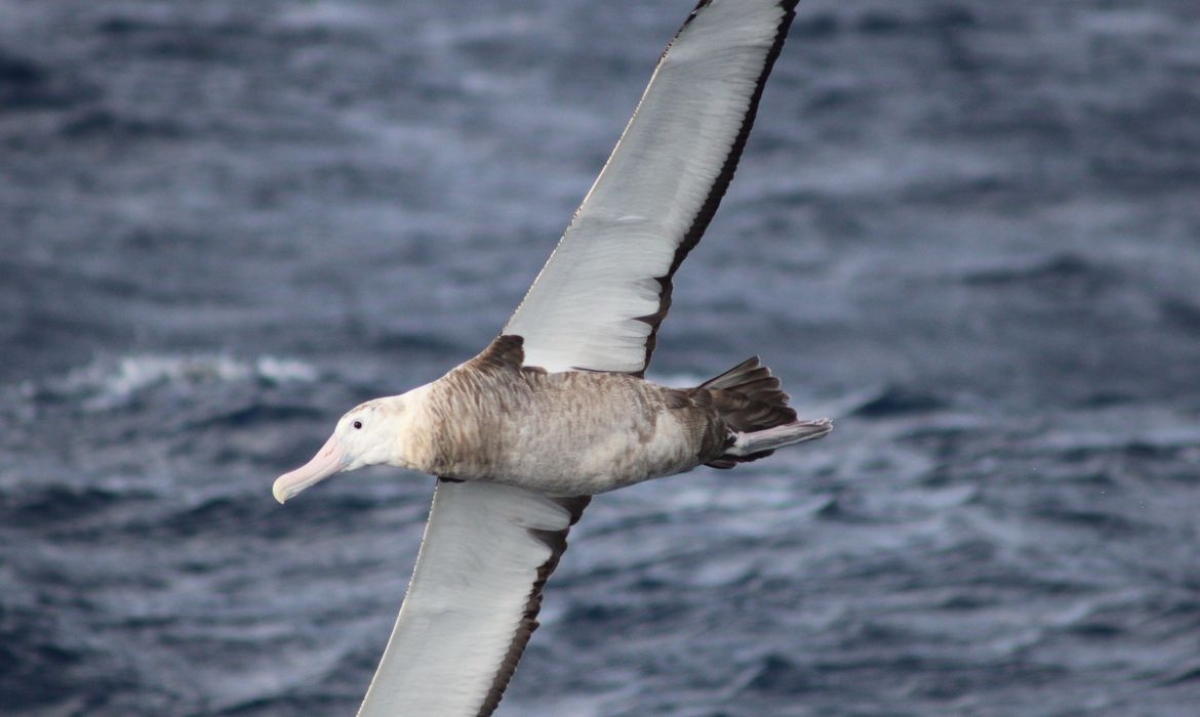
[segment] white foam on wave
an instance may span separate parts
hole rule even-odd
[[[274,22],[283,29],[304,31],[321,30],[368,30],[380,19],[377,14],[357,3],[342,2],[335,0],[317,0],[284,8],[276,17]]]
[[[299,360],[266,356],[249,359],[236,358],[225,355],[196,355],[144,354],[110,359],[99,359],[86,366],[74,370],[48,388],[50,392],[68,400],[79,400],[85,410],[96,411],[110,410],[128,405],[139,393],[161,386],[182,386],[193,387],[211,384],[245,383],[250,382],[274,385],[288,383],[314,383],[320,375],[315,366]]]

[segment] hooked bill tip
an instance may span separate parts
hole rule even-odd
[[[282,504],[292,497],[309,487],[342,470],[345,466],[343,448],[335,433],[308,463],[279,477],[273,484],[272,493],[277,501]]]

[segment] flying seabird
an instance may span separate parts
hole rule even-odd
[[[665,50],[628,126],[556,248],[501,334],[483,352],[435,381],[400,395],[368,401],[341,417],[332,436],[308,464],[278,478],[272,491],[280,503],[333,474],[369,465],[388,464],[438,476],[429,518],[411,582],[386,649],[359,712],[360,717],[484,717],[494,712],[537,623],[542,588],[566,547],[566,535],[594,494],[705,465],[726,468],[767,456],[777,448],[822,437],[832,429],[829,420],[798,420],[777,380],[755,357],[694,388],[667,388],[644,380],[658,329],[670,306],[673,274],[702,236],[732,178],[769,73],[786,37],[797,0],[701,0]]]

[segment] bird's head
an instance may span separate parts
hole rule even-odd
[[[339,472],[354,470],[363,466],[383,464],[403,465],[401,440],[403,433],[402,420],[405,408],[404,395],[374,400],[357,406],[342,417],[327,442],[308,463],[279,477],[273,485],[273,496],[282,503],[309,487]]]

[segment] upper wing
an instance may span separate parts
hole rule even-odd
[[[669,308],[673,273],[702,236],[731,179],[754,118],[763,87],[791,23],[796,0],[701,0],[663,55],[628,126],[556,248],[503,332],[525,337],[526,363],[555,371],[576,368],[642,374],[648,364],[658,327]]]
[[[565,549],[567,533],[591,498],[552,498],[518,488],[489,483],[467,483],[439,480],[423,542],[409,588],[383,657],[358,714],[362,717],[432,716],[443,717],[487,717],[497,706],[532,631],[536,628],[542,587]]]

